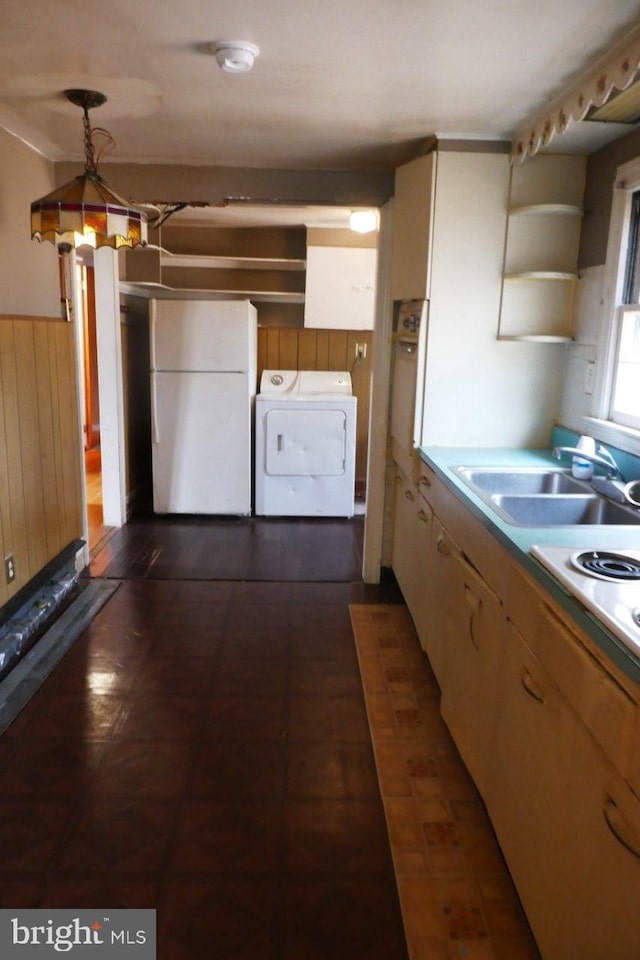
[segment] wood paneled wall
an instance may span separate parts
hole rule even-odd
[[[366,481],[372,337],[371,331],[354,331],[326,329],[287,328],[261,327],[258,331],[258,385],[263,369],[319,370],[349,371],[352,377],[353,391],[357,398],[356,485],[358,493],[363,493]],[[367,357],[356,363],[356,344],[366,344]]]
[[[0,606],[9,599],[73,540],[82,536],[81,468],[76,383],[75,345],[72,325],[58,319],[0,316]],[[14,557],[16,577],[12,583],[6,584],[4,559],[8,556]]]

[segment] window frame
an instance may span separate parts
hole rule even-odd
[[[627,270],[633,197],[640,189],[640,156],[618,168],[614,183],[609,233],[603,287],[603,322],[600,326],[596,357],[596,381],[594,387],[592,413],[584,419],[595,428],[602,440],[633,453],[640,454],[640,429],[634,425],[629,425],[611,419],[611,412],[616,370],[624,312],[634,307],[625,303],[625,285]]]
[[[614,409],[614,398],[617,386],[617,379],[619,374],[620,358],[620,352],[623,334],[623,328],[625,320],[628,314],[637,317],[640,312],[640,302],[632,304],[623,304],[617,308],[616,317],[617,332],[616,341],[616,348],[614,352],[614,362],[611,381],[611,401],[609,407],[609,421],[617,425],[637,430],[640,435],[640,411],[636,414],[627,414],[618,409]]]

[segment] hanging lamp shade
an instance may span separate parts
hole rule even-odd
[[[145,245],[147,241],[147,225],[146,214],[111,191],[97,171],[93,138],[94,132],[89,123],[88,109],[106,102],[104,95],[93,91],[69,90],[64,93],[70,101],[84,108],[85,144],[85,169],[83,174],[31,204],[31,234],[33,239],[77,247],[85,244],[95,248],[106,246],[115,248]],[[110,138],[106,131],[99,130]]]
[[[112,192],[101,178],[86,173],[31,204],[31,221],[32,239],[47,240],[55,244],[67,243],[74,247],[86,244],[95,247],[109,246],[116,248],[124,246],[133,247],[139,244],[145,244],[147,239],[147,225],[145,215]]]

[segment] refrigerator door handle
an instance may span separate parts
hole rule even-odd
[[[280,453],[284,451],[284,439],[283,434],[278,434],[277,437],[277,451]]]
[[[160,442],[160,436],[158,412],[157,383],[157,375],[155,371],[151,371],[151,414],[152,436],[153,441],[156,445]]]
[[[152,299],[150,306],[150,365],[152,370],[156,370],[156,303]]]

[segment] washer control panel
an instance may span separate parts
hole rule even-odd
[[[260,394],[292,398],[330,396],[330,397],[352,395],[352,385],[351,376],[348,371],[320,371],[264,370],[261,376],[260,385]]]

